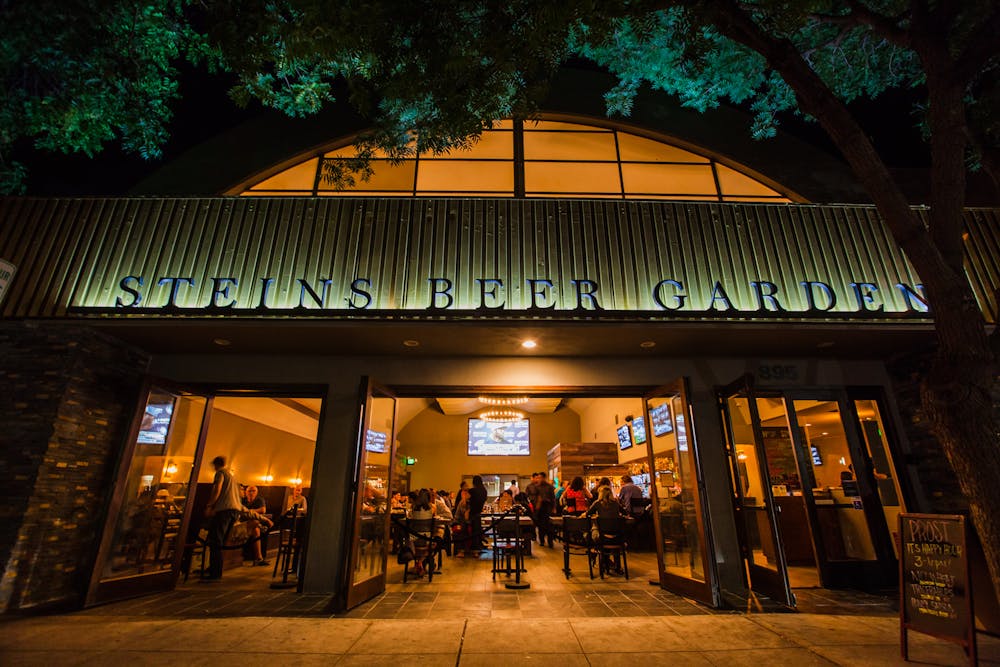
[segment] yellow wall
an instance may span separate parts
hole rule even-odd
[[[617,428],[625,423],[626,416],[630,415],[634,417],[642,416],[642,400],[638,398],[598,398],[588,402],[580,402],[580,420],[582,440],[597,442],[611,442],[618,443]],[[645,444],[624,450],[619,450],[619,463],[630,462],[646,456],[647,450]],[[647,426],[647,432],[651,434],[651,429]]]
[[[207,436],[205,455],[199,476],[199,482],[212,482],[214,474],[211,461],[215,456],[225,456],[238,481],[243,484],[267,484],[273,486],[292,486],[292,478],[301,478],[303,487],[312,487],[311,480],[315,442],[216,409],[212,414]],[[273,475],[273,481],[266,482],[261,478],[267,474]]]
[[[529,414],[530,426],[530,456],[468,456],[468,416],[446,416],[433,409],[424,410],[410,421],[397,435],[399,455],[417,457],[417,463],[409,467],[411,489],[426,487],[456,489],[464,475],[491,473],[529,475],[533,472],[547,470],[547,452],[556,443],[562,441],[579,441],[581,436],[579,415],[564,407],[551,414]]]

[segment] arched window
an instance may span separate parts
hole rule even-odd
[[[359,178],[354,186],[337,189],[322,179],[324,161],[346,160],[355,154],[352,144],[324,152],[261,180],[240,194],[250,196],[376,196],[380,197],[447,196],[495,197],[653,199],[719,201],[791,202],[790,194],[765,184],[732,162],[722,163],[711,157],[624,130],[574,123],[542,120],[519,123],[504,120],[482,134],[481,139],[469,150],[458,150],[439,156],[426,154],[394,164],[378,153],[372,163],[373,175],[366,182]]]

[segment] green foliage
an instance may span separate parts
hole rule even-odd
[[[119,141],[125,150],[149,158],[158,157],[168,136],[167,126],[171,118],[170,103],[178,97],[176,62],[183,56],[202,61],[212,50],[190,25],[185,15],[186,0],[165,0],[121,2],[40,0],[33,2],[3,1],[0,5],[0,70],[4,94],[0,104],[0,183],[4,192],[16,192],[23,188],[24,168],[10,156],[16,141],[31,140],[36,149],[94,155],[110,142]]]

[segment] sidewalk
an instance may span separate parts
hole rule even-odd
[[[907,664],[900,661],[898,619],[884,616],[802,614],[748,614],[550,619],[467,618],[460,609],[435,620],[328,618],[162,618],[154,619],[80,613],[0,621],[0,665],[214,665],[274,665],[284,657],[300,665],[459,665],[538,665],[557,666],[670,665],[782,666]],[[968,664],[960,647],[912,632],[910,656],[916,664],[949,665]],[[1000,665],[1000,640],[980,636],[980,665]]]

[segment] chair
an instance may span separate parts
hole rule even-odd
[[[282,516],[280,520],[278,534],[278,546],[272,578],[276,576],[281,569],[283,582],[287,582],[288,574],[293,572],[297,567],[300,544],[300,525],[301,517],[298,513],[298,505],[294,505],[291,509]]]
[[[436,544],[433,538],[435,529],[435,523],[434,519],[406,519],[406,539],[412,551],[415,561],[424,563],[429,582],[431,582],[435,568],[434,555],[437,550],[438,562],[436,567],[440,568],[440,550],[436,549]],[[410,560],[404,562],[403,583],[407,582]]]
[[[564,556],[564,573],[567,579],[570,579],[571,572],[569,564],[571,555],[583,555],[587,557],[590,578],[594,579],[593,564],[595,553],[590,534],[590,519],[586,517],[567,516],[563,518],[562,536]]]
[[[679,565],[679,559],[678,554],[685,545],[686,539],[684,531],[683,516],[675,513],[665,514],[660,516],[661,532],[664,544],[664,552],[671,551],[674,553],[675,561],[675,565]]]
[[[614,557],[616,562],[620,560],[626,581],[629,579],[627,556],[628,543],[626,536],[626,523],[623,517],[596,517],[598,533],[597,548],[599,555],[599,573],[603,580],[610,557]]]
[[[494,524],[493,550],[493,564],[492,571],[494,581],[498,572],[510,575],[524,570],[522,545],[518,541],[519,521],[516,517],[515,519],[501,519]]]

